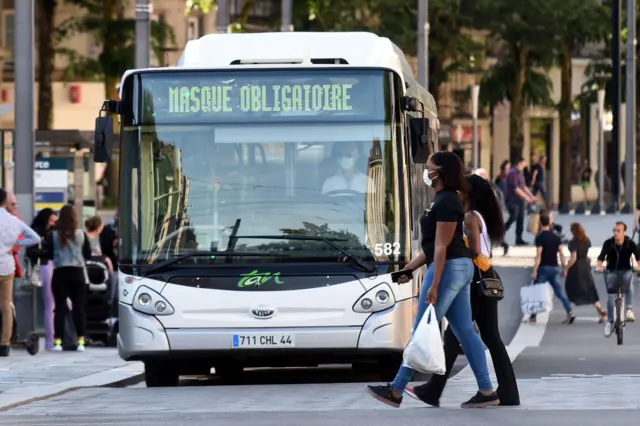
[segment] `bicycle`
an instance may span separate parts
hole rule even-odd
[[[623,342],[624,329],[626,326],[626,320],[624,298],[625,293],[629,286],[633,285],[633,280],[634,274],[630,273],[629,283],[626,287],[623,282],[619,282],[622,278],[619,274],[615,284],[616,290],[614,301],[614,331],[617,337],[617,344],[622,346]],[[605,270],[601,272],[596,270],[596,273],[602,273],[608,292],[609,290],[607,283],[608,272]]]

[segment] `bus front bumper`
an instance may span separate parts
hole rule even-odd
[[[238,329],[195,328],[181,329],[165,329],[156,317],[135,311],[131,305],[119,304],[119,333],[117,339],[119,353],[121,358],[128,361],[154,359],[184,359],[188,358],[247,357],[291,354],[305,356],[316,353],[320,354],[325,353],[332,354],[347,361],[354,356],[390,352],[397,353],[402,351],[410,339],[413,319],[413,299],[397,302],[391,309],[371,314],[362,326],[326,327],[305,327]],[[283,336],[291,345],[283,347],[234,347],[234,339],[236,335],[251,336],[276,335],[280,340]]]

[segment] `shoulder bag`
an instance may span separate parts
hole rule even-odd
[[[477,284],[479,291],[482,296],[498,300],[502,300],[504,297],[504,287],[496,270],[491,265],[487,270],[483,270],[477,266],[474,261],[476,272],[474,276],[475,282]],[[489,249],[491,249],[487,242],[483,232],[481,232],[482,237]],[[486,257],[480,252],[480,256]]]

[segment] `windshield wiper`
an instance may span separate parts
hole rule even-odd
[[[154,264],[144,271],[143,275],[148,276],[153,273],[164,269],[176,263],[178,263],[186,259],[193,257],[199,257],[206,256],[215,257],[219,256],[223,257],[226,256],[230,257],[234,256],[239,257],[274,257],[274,254],[263,253],[247,252],[214,251],[198,251],[194,252],[186,253],[160,263]],[[278,257],[289,257],[286,255],[280,255],[279,253]]]
[[[235,235],[236,240],[244,238],[247,239],[265,239],[288,240],[313,241],[321,241],[331,246],[360,268],[366,272],[371,273],[376,271],[376,267],[366,263],[355,255],[347,250],[334,243],[334,241],[349,241],[345,239],[337,239],[318,236],[290,235],[247,235],[239,236]]]

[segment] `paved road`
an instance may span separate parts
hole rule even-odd
[[[523,268],[501,268],[501,273],[508,290],[501,307],[501,331],[513,357],[523,403],[522,407],[479,410],[460,410],[458,404],[475,392],[475,381],[463,361],[457,368],[463,368],[449,383],[442,400],[443,409],[426,408],[419,402],[406,398],[401,409],[395,410],[375,401],[362,391],[367,377],[352,377],[343,369],[271,371],[250,373],[244,383],[224,383],[214,380],[185,380],[182,387],[148,389],[141,385],[123,389],[97,388],[82,389],[0,413],[0,425],[86,425],[96,423],[104,425],[186,425],[193,426],[217,424],[234,425],[362,425],[380,424],[411,425],[428,421],[429,425],[509,425],[526,426],[579,424],[583,426],[599,426],[615,420],[616,425],[637,425],[640,406],[640,324],[628,324],[624,346],[617,346],[614,338],[606,339],[592,307],[576,307],[578,318],[573,325],[561,325],[564,313],[556,299],[552,313],[540,315],[538,325],[525,324],[515,333],[520,319],[518,286],[528,280],[528,270]],[[598,276],[599,291],[604,298],[603,284]]]
[[[555,223],[562,225],[564,233],[570,237],[570,225],[574,222],[578,222],[582,224],[585,229],[588,236],[591,240],[594,247],[600,247],[603,241],[611,237],[613,227],[616,221],[621,221],[627,224],[629,228],[629,235],[631,235],[633,224],[634,215],[630,214],[622,214],[599,216],[601,215],[564,215],[554,214],[554,219]],[[506,234],[506,239],[509,244],[515,243],[515,225],[513,225]],[[525,217],[525,233],[523,237],[528,243],[533,243],[534,237],[526,232],[527,220]],[[509,217],[507,213],[505,220]]]

